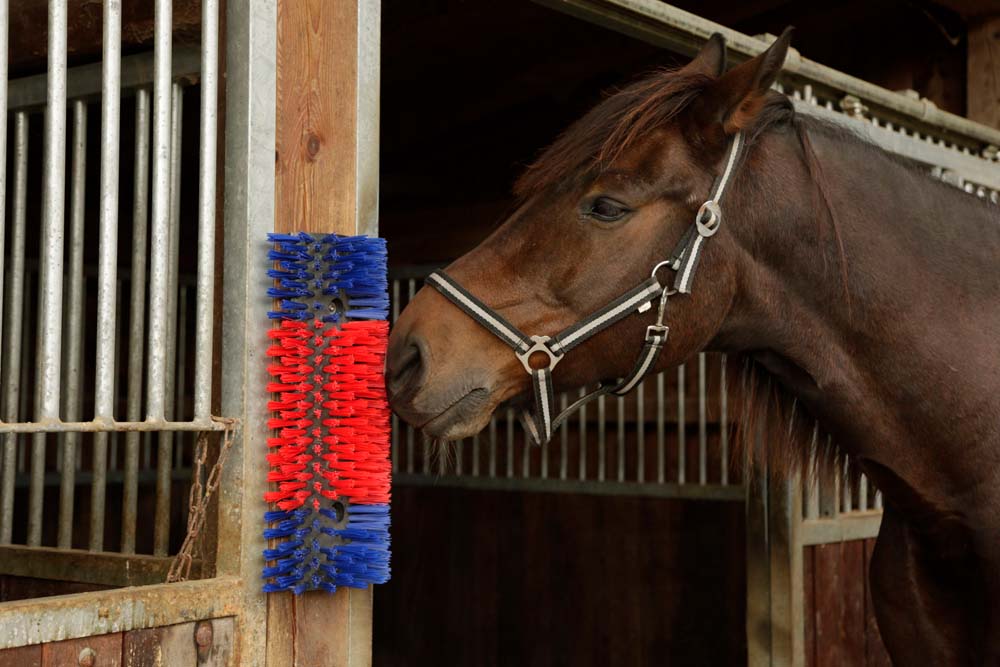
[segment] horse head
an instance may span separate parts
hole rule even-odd
[[[608,97],[562,134],[522,176],[514,188],[520,206],[489,238],[445,269],[448,276],[522,333],[552,336],[585,318],[645,280],[685,234],[723,172],[736,136],[752,136],[765,117],[789,112],[788,99],[770,89],[785,59],[791,33],[788,29],[766,51],[726,72],[724,39],[714,35],[695,58],[682,69],[657,71]],[[397,413],[432,437],[455,440],[480,432],[500,403],[528,392],[530,377],[509,346],[433,288],[424,287],[401,314],[390,338],[386,374],[391,403]],[[739,207],[724,207],[726,220],[699,263],[700,285],[688,295],[668,299],[669,342],[655,364],[657,369],[678,363],[711,344],[737,295],[742,251],[726,229],[739,221]],[[566,389],[628,374],[658,308],[641,311],[632,312],[567,353],[551,377],[558,386]],[[669,285],[669,266],[653,276]],[[740,181],[736,175],[727,197],[733,200]],[[546,361],[531,357],[531,368]]]

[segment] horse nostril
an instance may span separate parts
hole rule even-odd
[[[423,364],[421,350],[419,344],[411,342],[397,355],[390,355],[388,362],[389,389],[396,396],[413,384],[419,381]]]

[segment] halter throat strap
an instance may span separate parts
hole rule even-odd
[[[724,170],[714,181],[709,197],[697,212],[694,222],[685,232],[668,259],[656,265],[649,278],[600,309],[553,336],[527,335],[468,291],[442,270],[433,272],[426,281],[457,307],[511,348],[531,378],[535,406],[522,412],[522,421],[531,439],[538,445],[550,440],[555,429],[580,407],[602,395],[610,394],[623,395],[634,389],[655,366],[670,333],[665,321],[668,296],[675,293],[689,294],[705,241],[717,232],[722,222],[721,202],[743,147],[742,133],[736,133],[729,147]],[[602,382],[598,389],[583,396],[560,413],[556,414],[552,372],[568,351],[632,314],[647,312],[658,297],[659,303],[656,322],[646,328],[643,346],[631,373],[616,382]],[[656,277],[658,270],[665,266],[676,272],[672,289],[662,286]],[[544,353],[548,358],[547,366],[538,368],[532,366],[531,357]]]

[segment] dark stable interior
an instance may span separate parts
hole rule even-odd
[[[374,641],[376,665],[746,665],[744,508],[742,503],[487,491],[396,485],[393,500],[393,580],[376,588]],[[417,3],[387,0],[383,4],[380,229],[389,242],[391,267],[447,262],[472,248],[511,212],[511,184],[532,157],[611,88],[656,67],[682,65],[686,58],[528,1],[442,0]],[[880,0],[843,2],[691,0],[674,5],[748,34],[780,33],[787,24],[798,28],[793,44],[804,56],[894,90],[914,89],[944,109],[962,114],[965,106],[965,46],[956,17],[931,3]]]

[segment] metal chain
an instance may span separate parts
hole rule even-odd
[[[224,429],[222,442],[217,459],[211,470],[203,487],[202,477],[208,454],[209,431],[198,433],[194,455],[192,484],[189,496],[189,510],[186,535],[180,549],[171,564],[167,577],[167,583],[185,581],[189,578],[196,549],[200,555],[203,544],[200,538],[207,519],[207,512],[212,495],[217,490],[225,463],[232,446],[235,432],[235,420],[228,420]]]

